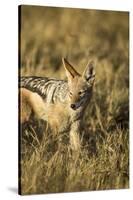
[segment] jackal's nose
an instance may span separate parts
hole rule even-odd
[[[76,108],[75,104],[71,104],[71,108],[74,109]]]

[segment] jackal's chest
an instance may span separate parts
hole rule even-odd
[[[69,131],[71,124],[71,114],[67,104],[58,103],[56,104],[50,104],[44,103],[44,106],[40,113],[40,118],[41,118],[45,121],[47,121],[51,128],[58,131],[59,132]]]

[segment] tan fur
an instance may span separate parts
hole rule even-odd
[[[32,111],[32,106],[30,104],[30,100],[29,102],[31,92],[28,90],[24,88],[20,88],[20,92],[19,90],[20,94],[20,122],[23,123],[29,121],[30,116]]]

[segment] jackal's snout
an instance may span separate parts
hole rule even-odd
[[[71,104],[70,107],[75,110],[76,109],[76,105],[75,104]]]

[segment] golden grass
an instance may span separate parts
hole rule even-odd
[[[97,190],[129,188],[129,70],[128,47],[128,12],[110,12],[90,10],[60,9],[40,7],[24,6],[21,9],[21,61],[21,75],[35,75],[65,78],[65,72],[61,60],[62,57],[67,57],[71,62],[75,64],[77,71],[82,72],[89,58],[96,60],[96,80],[93,98],[86,112],[84,129],[87,133],[87,145],[82,148],[80,152],[72,153],[69,144],[69,135],[61,135],[54,131],[50,130],[47,125],[40,121],[36,121],[36,119],[24,127],[22,131],[20,163],[21,167],[21,176],[20,180],[22,194],[47,193]]]

